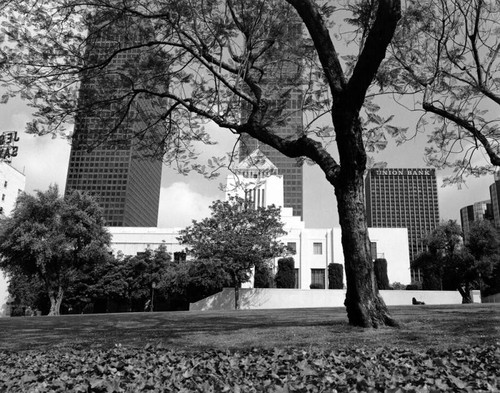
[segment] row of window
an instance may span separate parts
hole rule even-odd
[[[313,255],[322,255],[323,253],[323,243],[319,242],[313,242]],[[290,253],[295,254],[296,254],[297,250],[297,246],[296,242],[288,242],[287,245],[287,249]]]
[[[310,288],[321,289],[325,289],[326,287],[326,270],[324,269],[311,269],[311,283]],[[300,286],[299,269],[295,267],[294,272],[295,280],[294,284],[294,288],[299,288]]]

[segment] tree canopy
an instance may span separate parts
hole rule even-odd
[[[398,102],[421,114],[416,130],[427,134],[429,145],[425,151],[428,164],[438,168],[454,167],[454,174],[448,178],[448,182],[461,182],[464,175],[478,175],[486,173],[494,166],[500,166],[499,123],[497,114],[500,103],[499,87],[500,81],[500,8],[498,2],[481,0],[448,0],[409,1],[406,6],[394,40],[389,48],[391,55],[382,67],[377,80],[380,87],[384,92],[393,92]]]
[[[35,195],[21,193],[11,217],[3,219],[0,223],[0,267],[10,274],[21,274],[37,277],[43,282],[51,303],[50,315],[58,315],[63,296],[70,285],[81,279],[88,265],[99,263],[109,251],[110,236],[105,227],[101,211],[96,201],[88,195],[75,191],[65,198],[60,197],[57,186],[51,186],[46,192],[37,191]]]
[[[239,197],[232,197],[227,201],[215,201],[210,207],[212,212],[211,216],[200,221],[193,221],[192,225],[180,231],[179,242],[187,246],[187,254],[198,260],[210,260],[218,263],[230,278],[237,295],[239,287],[250,279],[253,268],[265,264],[268,260],[282,255],[286,246],[278,239],[285,234],[280,216],[280,209],[273,206],[253,208],[252,204]],[[238,298],[236,297],[236,307],[238,307]]]
[[[395,324],[377,290],[370,253],[363,195],[363,175],[367,166],[367,151],[380,147],[385,120],[373,114],[378,108],[365,98],[392,39],[401,15],[401,0],[381,0],[369,3],[370,17],[364,28],[349,34],[349,39],[359,52],[346,62],[334,43],[329,26],[342,20],[355,20],[359,15],[357,8],[336,8],[326,1],[302,0],[177,0],[133,1],[28,0],[10,3],[6,9],[6,28],[13,40],[1,50],[3,83],[9,90],[4,99],[20,93],[37,109],[27,131],[39,134],[60,132],[66,124],[82,114],[90,115],[89,128],[95,122],[105,122],[109,131],[102,134],[100,142],[122,143],[122,125],[133,131],[136,140],[178,167],[181,172],[194,169],[209,176],[224,163],[216,156],[205,165],[194,162],[194,145],[213,142],[205,126],[211,122],[237,136],[246,134],[292,158],[311,161],[320,167],[329,183],[334,187],[342,232],[347,286],[346,307],[350,323],[365,327]],[[295,135],[284,137],[275,132],[277,126],[289,123],[290,114],[297,111],[305,114],[304,125],[299,124]],[[298,92],[294,105],[289,98]],[[334,141],[333,154],[328,146]],[[334,20],[336,10],[342,16]]]
[[[430,233],[426,240],[427,244],[427,251],[422,252],[412,263],[412,267],[422,269],[423,273],[423,289],[446,290],[457,290],[461,293],[464,303],[471,303],[470,290],[475,289],[488,290],[489,286],[494,286],[495,275],[500,269],[500,245],[498,239],[498,232],[488,220],[476,221],[471,224],[469,235],[464,244],[462,231],[459,225],[451,220],[440,225]]]

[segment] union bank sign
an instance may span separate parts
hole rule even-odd
[[[371,174],[378,176],[434,176],[435,170],[433,169],[418,168],[412,169],[403,168],[393,169],[387,168],[385,169],[373,169]]]

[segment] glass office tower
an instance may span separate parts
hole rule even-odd
[[[148,124],[149,114],[155,107],[154,103],[146,99],[138,99],[125,112],[126,102],[123,97],[131,82],[134,67],[138,67],[145,53],[140,48],[117,53],[112,62],[90,76],[83,75],[79,92],[79,107],[84,108],[76,115],[66,185],[66,193],[76,190],[86,191],[95,196],[103,209],[107,226],[157,226],[159,198],[161,185],[162,162],[160,158],[143,158],[153,152],[146,147],[148,143],[152,146],[152,139],[148,141],[148,136],[154,135],[154,128]],[[123,48],[137,40],[137,33],[129,23],[115,24],[113,29],[105,29],[101,20],[90,31],[86,54],[89,63],[96,64],[119,48]],[[137,72],[147,72],[138,68]]]
[[[385,169],[369,169],[365,181],[367,221],[369,227],[408,228],[409,252],[411,262],[418,254],[426,249],[425,238],[431,231],[439,225],[439,210],[436,178],[434,169],[410,168],[389,168]],[[421,282],[420,272],[412,270],[412,282]]]

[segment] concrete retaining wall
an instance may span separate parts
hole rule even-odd
[[[246,289],[241,288],[240,293],[240,309],[263,309],[340,307],[344,307],[345,290],[320,290],[280,289],[273,288],[263,289],[258,288]],[[387,305],[411,305],[413,297],[427,304],[462,304],[462,299],[458,291],[417,291],[395,290],[384,290],[380,292]],[[234,288],[224,288],[223,291],[195,303],[190,304],[190,310],[204,311],[209,310],[234,310]]]

